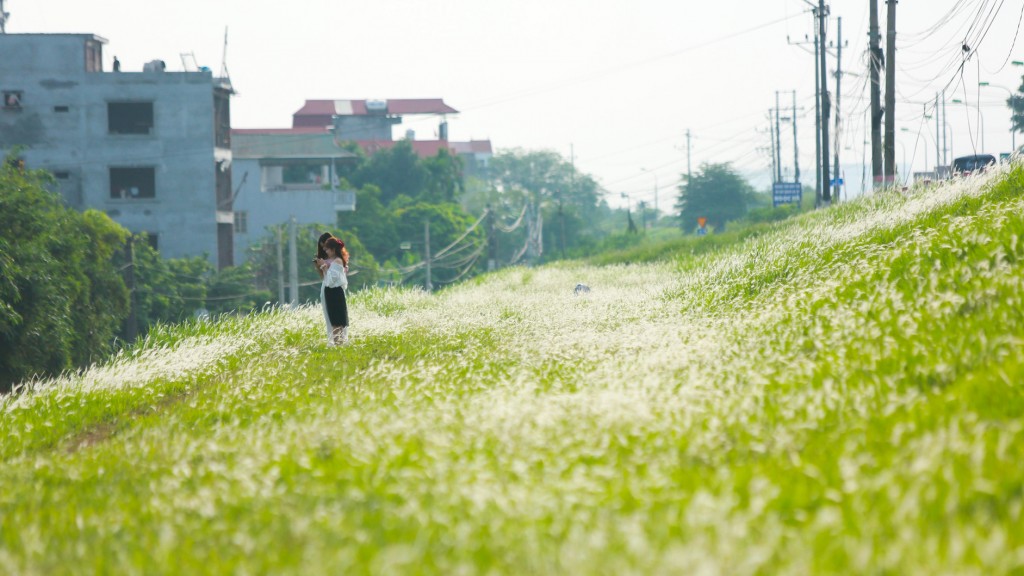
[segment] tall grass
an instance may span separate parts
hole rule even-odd
[[[1024,170],[1004,170],[903,195],[881,195],[769,226],[706,253],[683,252],[667,260],[629,265],[564,264],[533,270],[511,269],[432,295],[416,291],[376,290],[352,298],[352,345],[326,348],[318,309],[282,310],[163,332],[102,366],[44,383],[0,403],[3,466],[0,470],[0,571],[11,573],[92,572],[157,573],[921,573],[992,574],[1024,571],[1024,435],[1022,271],[1024,220]],[[593,288],[577,297],[571,288],[581,280]]]

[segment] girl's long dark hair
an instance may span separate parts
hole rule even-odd
[[[332,247],[342,260],[343,265],[347,267],[349,262],[349,254],[346,249],[344,242],[337,238],[332,236],[325,241],[324,247]]]
[[[333,237],[332,233],[324,232],[319,238],[317,244],[317,258],[326,259],[327,255],[323,247],[324,242],[328,239]]]

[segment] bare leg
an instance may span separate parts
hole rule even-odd
[[[331,339],[332,343],[336,345],[343,343],[343,327],[339,326],[332,326],[332,335]]]

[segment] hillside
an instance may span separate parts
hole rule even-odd
[[[595,267],[580,264],[503,271],[436,294],[381,289],[352,296],[353,342],[342,350],[324,347],[320,310],[311,307],[159,330],[136,348],[84,373],[36,384],[1,403],[0,573],[472,573],[545,574],[702,573],[1007,573],[1024,570],[1024,392],[1024,305],[1024,166],[900,195],[881,195],[782,222],[770,232],[713,254],[685,255],[660,263]],[[573,295],[577,281],[592,287],[587,295]]]

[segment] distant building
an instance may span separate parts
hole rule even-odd
[[[56,177],[65,202],[75,209],[97,208],[133,232],[148,234],[151,243],[166,257],[205,256],[220,268],[234,263],[230,115],[231,84],[225,79],[216,78],[208,71],[168,72],[162,60],[152,60],[140,71],[104,72],[103,48],[107,40],[93,34],[0,34],[0,88],[3,98],[0,110],[0,153],[20,146],[27,167],[50,170]]]
[[[493,156],[493,152],[490,140],[472,140],[468,142],[451,142],[450,147],[457,155],[463,159],[463,165],[466,172],[470,174],[476,174],[481,175],[485,174],[490,164],[490,160]]]
[[[355,160],[355,155],[337,146],[331,134],[319,128],[299,129],[235,129],[232,138],[233,171],[238,182],[233,200],[234,212],[234,240],[235,262],[246,262],[248,248],[267,235],[269,227],[287,223],[293,216],[298,224],[324,224],[331,227],[335,226],[337,212],[356,210],[355,191],[337,189],[337,165]]]
[[[434,157],[442,148],[462,157],[468,170],[475,171],[479,168],[486,167],[493,154],[490,140],[475,140],[468,142],[449,142],[448,134],[447,115],[459,112],[439,98],[416,99],[307,100],[299,110],[293,114],[293,131],[318,130],[333,131],[335,139],[340,142],[355,142],[368,155],[393,147],[398,141],[393,136],[393,127],[402,123],[405,116],[440,116],[435,139],[417,140],[415,130],[406,129],[403,140],[408,140],[419,157]]]
[[[397,100],[309,100],[294,114],[292,128],[233,129],[232,136],[233,171],[238,182],[232,201],[234,212],[234,257],[236,262],[245,262],[249,248],[268,235],[268,228],[286,223],[293,216],[298,224],[322,224],[333,227],[338,212],[356,210],[355,191],[337,189],[337,165],[355,160],[356,156],[342,147],[345,142],[354,142],[369,156],[407,140],[420,158],[435,157],[441,149],[462,156],[468,172],[486,167],[492,154],[490,141],[448,142],[446,115],[459,113],[440,99],[402,99]],[[416,140],[413,130],[406,131],[405,140],[395,140],[392,136],[393,126],[401,124],[404,115],[436,115],[442,117],[438,126],[438,140]]]
[[[325,128],[329,127],[334,130],[336,138],[341,141],[353,141],[392,140],[392,126],[402,123],[403,116],[412,115],[437,115],[443,118],[448,114],[457,114],[458,111],[444,103],[442,99],[392,99],[390,100],[307,100],[303,107],[293,115],[293,128],[306,128],[310,127]],[[446,125],[442,119],[445,134],[439,134],[439,140],[447,140]]]

